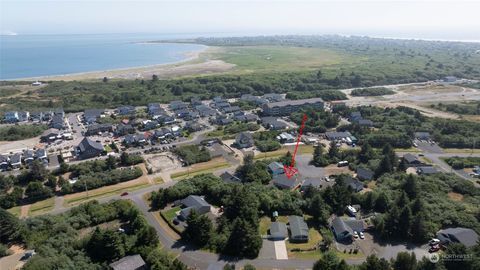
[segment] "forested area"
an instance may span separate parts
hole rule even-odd
[[[211,160],[211,156],[210,153],[206,147],[197,145],[183,145],[185,146],[180,146],[176,148],[173,152],[179,156],[187,165],[204,162]]]
[[[18,219],[3,209],[0,209],[0,242],[5,245],[10,244],[24,245],[28,249],[35,249],[36,253],[25,265],[23,269],[29,270],[52,269],[110,269],[108,264],[125,256],[139,253],[147,264],[148,269],[156,269],[187,270],[186,266],[160,249],[159,241],[154,228],[149,226],[139,210],[135,208],[131,202],[123,200],[102,204],[94,201],[83,204],[63,214],[54,216],[46,215],[22,220]],[[116,225],[101,228],[97,226],[109,222]]]
[[[434,140],[442,147],[447,148],[465,148],[480,147],[475,141],[480,141],[480,123],[463,120],[458,120],[426,117],[417,110],[408,107],[386,108],[385,109],[372,106],[362,106],[360,107],[352,108],[342,107],[334,111],[345,117],[349,117],[351,112],[355,111],[359,111],[364,119],[368,119],[373,121],[375,129],[373,130],[367,127],[362,127],[355,123],[347,126],[340,126],[336,130],[347,130],[351,132],[360,140],[364,142],[368,142],[372,147],[382,147],[387,143],[394,147],[403,148],[411,147],[415,132],[424,131],[429,132]]]
[[[448,104],[440,103],[436,104],[432,104],[430,107],[440,110],[454,113],[464,115],[480,115],[480,101],[469,101],[471,102],[454,103]]]
[[[23,170],[18,176],[8,175],[10,176],[0,175],[0,207],[6,209],[26,203],[31,203],[51,197],[55,195],[57,186],[60,187],[60,193],[65,194],[76,192],[85,191],[85,185],[88,189],[92,189],[107,185],[110,185],[138,178],[142,175],[142,171],[138,168],[125,168],[143,162],[143,158],[136,155],[130,155],[123,153],[120,158],[115,158],[111,156],[104,160],[97,160],[84,162],[70,166],[63,162],[56,171],[50,172],[39,161],[34,161],[28,170]],[[64,173],[69,173],[69,179],[63,177]],[[67,180],[77,179],[73,185]]]
[[[42,124],[42,125],[37,124],[29,125],[15,125],[3,127],[0,128],[0,141],[13,141],[26,139],[35,137],[41,135],[47,128],[47,126]]]
[[[447,163],[449,165],[455,169],[472,168],[476,166],[480,166],[480,157],[458,157],[454,156],[456,157],[448,157],[444,159]]]
[[[289,118],[298,125],[301,125],[304,114],[307,114],[307,119],[304,128],[304,132],[308,132],[323,133],[332,128],[336,127],[340,121],[340,117],[336,114],[332,114],[331,112],[318,110],[314,108],[309,108],[298,112],[292,113]]]
[[[351,91],[351,95],[354,96],[378,96],[395,94],[395,92],[394,91],[384,87],[375,87],[373,88],[367,88],[355,89]]]

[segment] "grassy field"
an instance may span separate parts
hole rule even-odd
[[[29,211],[29,216],[34,216],[44,214],[50,211],[54,208],[55,199],[54,198],[50,198],[45,200],[37,202],[31,205]]]
[[[351,56],[327,49],[318,48],[296,47],[272,46],[234,46],[232,47],[222,47],[209,53],[209,58],[222,60],[228,63],[235,64],[236,68],[231,72],[268,71],[289,71],[305,69],[313,69],[322,66],[334,65],[341,63],[354,63],[355,58]]]
[[[223,168],[229,167],[231,165],[222,158],[220,159],[222,160],[216,159],[214,159],[210,161],[202,163],[195,164],[190,167],[190,169],[184,168],[184,170],[183,171],[171,174],[171,178],[174,180],[180,180],[189,177],[201,174],[210,173],[216,170]]]
[[[116,195],[120,194],[126,191],[133,191],[149,186],[148,182],[141,180],[136,179],[126,182],[120,183],[115,185],[103,187],[89,191],[87,196],[86,192],[82,192],[71,194],[65,196],[65,203],[64,201],[65,206],[71,206],[78,205],[85,202],[96,199],[109,196]]]
[[[293,152],[295,148],[294,144],[293,146],[282,147],[281,149],[275,151],[259,153],[254,156],[254,159],[257,160],[265,159],[278,158],[284,155],[289,151]],[[299,145],[298,151],[297,154],[313,154],[314,148],[312,145]]]
[[[21,210],[21,206],[16,206],[14,207],[13,207],[9,209],[7,209],[7,211],[17,217],[20,217]]]

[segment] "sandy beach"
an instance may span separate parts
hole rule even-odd
[[[180,62],[146,66],[99,71],[85,72],[59,75],[45,76],[26,78],[19,78],[13,80],[34,81],[62,81],[85,80],[91,80],[102,79],[106,77],[110,79],[150,79],[152,75],[156,75],[160,78],[166,78],[187,76],[203,74],[210,74],[226,72],[234,68],[234,64],[227,63],[221,60],[212,59],[208,58],[210,53],[218,49],[215,47],[209,47],[201,51],[195,51],[186,53],[186,58]]]

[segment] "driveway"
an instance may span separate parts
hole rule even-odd
[[[312,155],[310,154],[304,154],[302,155],[298,155],[297,154],[295,167],[296,167],[301,175],[306,178],[319,178],[319,179],[324,177],[324,172],[325,172],[324,168],[320,167],[316,167],[312,165],[309,164],[312,159]]]
[[[278,241],[273,241],[274,243],[275,252],[275,256],[277,260],[286,260],[288,259],[288,255],[286,245],[285,240],[276,240]]]

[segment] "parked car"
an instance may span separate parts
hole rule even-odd
[[[364,233],[363,232],[359,232],[359,238],[361,239],[365,239]]]
[[[440,240],[435,238],[432,239],[427,243],[431,246],[438,245],[440,242]]]
[[[438,245],[431,246],[429,250],[429,253],[431,253],[439,251],[441,249],[440,246],[441,245],[436,244]]]
[[[122,196],[126,196],[130,193],[127,192],[124,192],[120,195]]]
[[[357,231],[354,231],[353,234],[353,236],[356,240],[359,236],[358,234]]]

